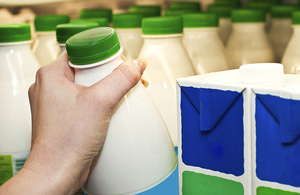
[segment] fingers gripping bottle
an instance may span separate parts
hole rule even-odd
[[[29,24],[4,24],[0,26],[0,57],[1,61],[0,70],[0,87],[1,91],[0,100],[0,186],[9,179],[21,169],[30,151],[31,141],[31,116],[28,95],[29,86],[35,81],[35,75],[39,65],[37,60],[31,50],[31,33]]]
[[[293,34],[290,40],[283,56],[282,63],[284,67],[284,70],[285,74],[300,74],[300,48],[299,44],[300,38],[300,11],[296,11],[292,13],[292,14]]]
[[[57,25],[56,30],[56,36],[57,42],[60,47],[60,55],[64,50],[65,52],[66,48],[65,44],[67,40],[67,39],[76,34],[85,30],[91,29],[94,28],[99,27],[98,23],[78,23],[72,24],[74,23],[70,23],[68,24],[63,24]]]
[[[143,85],[140,81],[136,86],[129,91],[119,103],[116,107],[113,113],[104,145],[94,161],[87,181],[83,187],[84,192],[88,194],[106,195],[135,194],[148,189],[158,184],[170,175],[177,166],[176,155],[172,143],[167,130],[157,110]],[[101,27],[88,30],[77,34],[68,39],[66,43],[66,47],[70,61],[69,65],[75,69],[75,83],[82,85],[91,86],[108,75],[123,62],[120,56],[122,52],[117,35],[114,29],[107,27]],[[116,87],[110,90],[118,90]]]
[[[265,31],[265,26],[266,16],[265,12],[261,10],[249,9],[236,9],[231,12],[231,17],[233,26],[233,30],[228,41],[226,49],[229,57],[232,64],[232,68],[238,68],[244,64],[257,63],[261,63],[274,62],[275,61],[273,52]]]
[[[187,14],[183,15],[184,29],[184,35],[182,41],[192,61],[195,70],[197,74],[202,74],[219,71],[225,70],[229,70],[229,58],[227,57],[225,48],[218,34],[219,18],[216,13],[197,13],[195,14]]]
[[[138,56],[140,51],[143,44],[143,40],[141,36],[142,34],[141,24],[143,16],[143,15],[139,14],[129,13],[125,13],[123,14],[117,14],[113,15],[113,25],[114,29],[115,29],[120,41],[120,43],[123,49],[123,55],[130,59],[136,59]]]
[[[183,33],[183,25],[182,18],[178,16],[173,17],[169,16],[167,17],[162,17],[144,18],[142,21],[142,26],[144,42],[143,46],[139,55],[140,58],[145,58],[148,63],[147,69],[144,73],[144,78],[149,81],[150,85],[147,89],[158,108],[163,118],[166,123],[174,144],[177,147],[177,128],[176,105],[176,79],[182,77],[195,75],[194,69],[189,57],[181,41]]]
[[[36,34],[37,32],[37,39],[34,44],[33,47],[33,51],[41,66],[43,66],[47,64],[56,59],[60,51],[60,49],[56,41],[56,33],[55,31],[58,24],[68,23],[70,19],[69,16],[65,15],[38,15],[40,16],[36,16],[35,21],[34,19]]]

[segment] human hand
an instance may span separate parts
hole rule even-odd
[[[72,194],[80,188],[85,182],[88,176],[90,167],[93,160],[101,148],[105,139],[113,109],[128,91],[136,85],[146,67],[146,62],[140,59],[134,60],[128,60],[123,63],[104,79],[89,87],[78,85],[74,83],[74,70],[68,64],[67,52],[64,52],[53,62],[39,69],[36,78],[36,82],[30,87],[29,94],[32,116],[32,147],[31,152],[23,168],[19,173],[0,188],[0,194],[4,190],[10,186],[18,184],[22,186],[19,192],[13,191],[4,191],[7,194],[27,194],[26,187],[29,194]],[[26,180],[26,186],[21,182]]]

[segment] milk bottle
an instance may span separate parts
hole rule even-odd
[[[112,20],[112,10],[110,9],[84,9],[80,11],[80,18],[86,18],[84,19],[91,18],[106,18],[110,23]]]
[[[194,1],[173,1],[172,3],[171,1],[170,8],[175,9],[173,8],[178,9],[192,9],[198,12],[202,11],[201,10],[201,6],[200,2]]]
[[[226,70],[229,68],[229,60],[226,54],[225,48],[220,38],[218,33],[219,19],[218,15],[214,13],[198,13],[194,14],[187,14],[183,15],[184,31],[184,35],[182,41],[192,61],[196,74],[203,74],[211,72]]]
[[[147,60],[148,64],[147,71],[144,72],[144,78],[149,81],[150,85],[147,89],[158,108],[163,118],[166,123],[174,144],[177,147],[177,135],[176,131],[177,127],[176,110],[176,79],[185,75],[189,75],[190,76],[195,74],[192,64],[186,51],[181,41],[183,30],[182,18],[178,16],[174,17],[168,16],[170,17],[162,17],[144,18],[142,21],[142,27],[144,42],[139,57]]]
[[[143,16],[144,15],[139,14],[129,13],[125,13],[123,14],[117,14],[113,15],[113,26],[116,31],[117,34],[121,45],[123,49],[123,55],[130,59],[136,59],[138,56],[143,43],[143,40],[141,36],[142,34],[141,23]]]
[[[292,28],[291,15],[293,11],[298,9],[297,6],[293,5],[278,5],[276,6],[272,6],[271,9],[272,24],[270,29],[269,36],[274,51],[275,57],[276,62],[281,62],[283,54],[292,35],[293,30]]]
[[[227,52],[232,64],[232,68],[239,68],[243,64],[253,63],[274,62],[274,57],[272,49],[268,41],[264,27],[266,18],[265,12],[260,10],[248,9],[238,9],[232,11],[231,17],[233,26],[233,29],[227,44]]]
[[[151,17],[160,16],[161,14],[161,7],[157,5],[131,5],[129,8],[129,12],[131,13],[135,13],[142,14],[146,17]]]
[[[59,46],[56,43],[56,37],[55,30],[57,25],[59,24],[68,23],[70,19],[69,16],[65,15],[40,15],[36,17],[34,21],[36,34],[37,34],[37,39],[34,44],[33,49],[33,51],[39,62],[41,66],[45,65],[56,59],[57,56],[60,50]]]
[[[219,17],[219,35],[224,45],[225,47],[227,43],[232,30],[232,26],[230,17],[232,9],[235,7],[227,5],[222,5],[212,4],[208,6],[207,9],[208,12],[217,13]]]
[[[165,125],[145,88],[140,81],[135,87],[130,90],[118,104],[113,112],[105,142],[101,151],[92,164],[92,168],[87,181],[83,187],[84,192],[88,194],[103,194],[107,195],[124,194],[135,194],[148,189],[158,184],[170,175],[176,167],[177,163],[174,148]],[[119,57],[122,52],[117,35],[114,29],[107,27],[101,27],[88,30],[77,34],[68,39],[66,43],[66,47],[70,61],[69,65],[75,69],[75,83],[88,86],[92,85],[105,77],[124,61]],[[116,88],[111,90],[119,90]]]
[[[107,18],[79,18],[75,19],[71,19],[70,22],[71,23],[77,23],[75,24],[82,23],[98,23],[99,27],[108,27],[109,25],[109,20],[108,22]]]
[[[59,44],[60,48],[60,53],[61,53],[66,50],[66,48],[65,44],[68,38],[80,32],[93,28],[99,27],[98,23],[76,23],[74,24],[71,23],[67,24],[63,24],[57,25],[56,30],[56,35],[57,43]]]
[[[296,11],[292,13],[292,14],[293,34],[288,44],[283,56],[282,63],[284,67],[284,72],[287,74],[300,74],[300,48],[298,42],[299,44],[300,36],[300,11]]]
[[[170,9],[165,9],[164,11],[164,15],[167,16],[180,16],[184,14],[193,13],[197,13],[198,11],[194,9],[188,9],[172,8],[168,8]]]
[[[1,61],[0,72],[0,87],[1,91],[0,102],[0,181],[0,186],[18,172],[24,164],[30,152],[31,140],[31,116],[28,95],[29,86],[34,83],[36,71],[39,67],[38,61],[32,52],[30,46],[31,42],[31,33],[29,24],[2,24],[0,27],[0,57]]]

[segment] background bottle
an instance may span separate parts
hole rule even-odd
[[[278,5],[276,6],[272,6],[271,9],[272,24],[268,35],[270,39],[273,49],[275,56],[276,63],[277,62],[281,62],[283,54],[291,37],[293,32],[291,19],[292,11],[299,9],[297,6],[293,5]]]
[[[112,20],[112,10],[110,9],[84,9],[80,11],[80,18],[86,19],[91,18],[106,18],[110,23]]]
[[[37,39],[34,44],[33,49],[33,51],[39,62],[41,66],[45,65],[56,59],[60,51],[60,49],[56,42],[56,33],[55,31],[58,24],[68,23],[70,19],[69,16],[65,15],[38,15],[40,16],[36,16],[35,21],[34,19],[35,28],[37,35]]]
[[[142,27],[144,42],[139,57],[147,60],[148,64],[147,69],[144,73],[143,77],[150,83],[147,89],[158,108],[169,130],[174,145],[177,146],[177,128],[176,105],[176,79],[182,77],[191,76],[195,74],[192,64],[186,51],[181,41],[183,30],[183,25],[182,18],[178,16],[161,17],[145,18],[142,21]]]
[[[1,61],[0,72],[0,87],[1,91],[0,102],[0,185],[1,185],[20,170],[24,164],[30,152],[31,140],[31,116],[28,95],[29,86],[34,83],[36,71],[39,67],[38,61],[30,49],[31,39],[30,24],[2,24],[0,27],[0,57]]]
[[[232,68],[239,68],[242,64],[257,63],[274,62],[274,57],[272,49],[270,45],[264,28],[266,17],[265,12],[260,10],[244,9],[238,9],[232,11],[231,16],[233,27],[233,29],[227,44],[227,53],[229,57],[232,64]]]
[[[282,60],[282,63],[284,67],[284,70],[285,74],[300,74],[300,48],[299,44],[300,38],[300,11],[294,11],[292,14],[293,33],[291,38],[284,53]]]
[[[131,5],[129,8],[129,12],[132,13],[136,13],[141,14],[145,17],[151,17],[160,16],[161,14],[161,7],[157,5],[148,5],[150,6],[144,5]]]
[[[125,13],[123,14],[117,14],[113,15],[113,26],[117,33],[119,38],[120,43],[123,49],[123,55],[130,59],[136,59],[138,56],[143,43],[143,40],[141,36],[142,34],[141,23],[143,16],[144,15],[139,14],[129,13]]]
[[[98,23],[71,23],[67,24],[63,24],[57,25],[56,30],[56,38],[57,42],[60,47],[60,52],[59,54],[66,50],[66,48],[65,44],[68,39],[69,38],[74,35],[85,30],[91,29],[94,28],[99,27]]]
[[[194,67],[196,74],[202,74],[219,71],[227,70],[229,67],[229,60],[226,54],[225,48],[220,38],[218,33],[219,19],[218,15],[214,13],[197,13],[195,14],[187,14],[183,15],[184,31],[184,35],[182,41],[189,55]]]
[[[201,3],[197,1],[173,1],[172,3],[171,1],[170,8],[175,9],[192,9],[198,12],[202,11],[201,10]]]
[[[81,24],[82,23],[96,23],[100,26],[98,27],[109,27],[109,22],[107,18],[79,18],[75,19],[71,19],[70,22],[71,23]]]
[[[158,112],[144,86],[139,82],[135,87],[130,90],[114,109],[109,126],[108,132],[103,147],[94,161],[87,181],[83,187],[86,194],[135,194],[151,188],[161,182],[171,174],[177,165],[176,156],[172,143],[167,130]],[[92,29],[76,34],[67,40],[66,46],[70,61],[70,65],[75,69],[75,83],[87,86],[91,86],[108,75],[123,62],[120,56],[122,51],[115,30],[108,27],[101,27]],[[118,90],[116,87],[110,90]]]

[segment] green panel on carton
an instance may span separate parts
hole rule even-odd
[[[281,190],[277,189],[270,188],[268,187],[263,187],[261,186],[257,188],[256,193],[258,195],[299,195],[299,193],[286,191]]]
[[[12,157],[11,155],[0,155],[0,187],[3,184],[13,176],[13,172]]]
[[[183,173],[182,180],[182,191],[183,195],[244,195],[244,189],[242,184],[238,182],[218,177],[188,171],[184,171]]]

